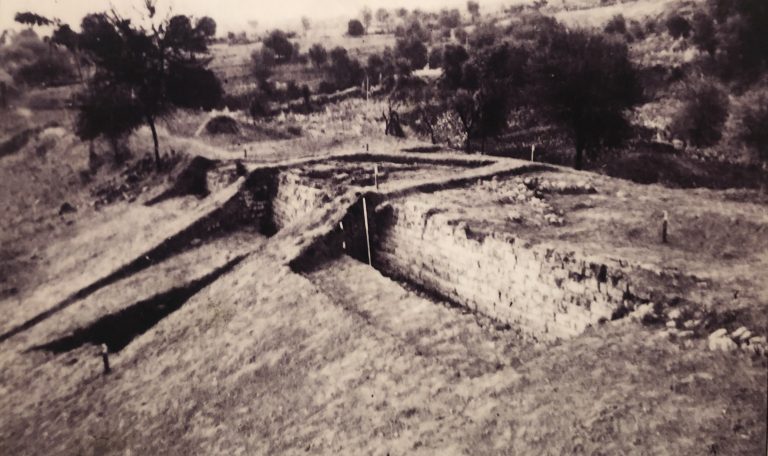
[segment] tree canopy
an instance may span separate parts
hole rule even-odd
[[[603,146],[617,144],[627,133],[628,125],[623,112],[640,101],[641,91],[636,72],[629,59],[626,43],[618,40],[611,40],[601,35],[582,30],[569,31],[562,29],[545,38],[546,42],[541,43],[542,51],[536,58],[536,81],[538,100],[544,107],[543,112],[556,122],[567,128],[575,146],[574,166],[578,169],[582,168],[584,152],[595,150]]]
[[[176,15],[149,30],[115,14],[98,13],[83,17],[79,39],[80,47],[95,64],[96,70],[86,89],[79,98],[78,135],[87,140],[101,135],[113,140],[132,131],[142,123],[147,124],[152,132],[156,162],[160,167],[159,142],[155,125],[156,120],[179,107],[211,109],[220,101],[223,91],[217,78],[207,67],[207,42],[212,28],[201,21],[193,28],[189,17]],[[155,14],[150,8],[149,13],[150,20]]]

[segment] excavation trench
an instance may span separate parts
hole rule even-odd
[[[446,301],[486,316],[534,340],[553,341],[574,337],[589,327],[622,317],[631,309],[649,300],[654,291],[646,286],[643,274],[619,262],[596,262],[570,251],[533,243],[508,233],[490,235],[474,230],[470,224],[453,218],[443,210],[413,201],[406,192],[389,199],[372,192],[360,195],[334,229],[291,262],[292,270],[309,275],[327,262],[345,255],[372,266],[383,274],[411,288],[415,288],[440,301]],[[437,187],[424,190],[438,192],[451,187]],[[365,213],[369,232],[366,237]]]

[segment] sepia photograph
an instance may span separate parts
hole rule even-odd
[[[573,455],[768,456],[768,0],[11,0],[0,0],[0,456],[275,455]]]

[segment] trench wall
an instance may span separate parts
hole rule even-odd
[[[282,171],[276,177],[276,186],[272,203],[272,215],[275,226],[278,230],[305,217],[315,209],[329,203],[330,197],[327,190],[316,188],[304,182],[297,173],[289,171]]]
[[[611,319],[626,300],[635,298],[629,292],[626,273],[612,265],[591,263],[568,253],[541,246],[529,246],[523,241],[509,237],[481,237],[467,231],[463,224],[451,224],[438,214],[429,214],[429,208],[406,200],[392,201],[387,226],[378,231],[373,265],[386,274],[407,281],[443,296],[454,302],[508,324],[526,334],[541,340],[565,339],[576,335],[603,319]]]

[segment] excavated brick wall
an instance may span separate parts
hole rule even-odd
[[[404,199],[391,202],[388,226],[378,233],[375,251],[375,266],[386,274],[406,280],[439,294],[457,303],[506,323],[522,332],[541,340],[565,339],[576,335],[603,319],[610,319],[626,300],[634,298],[628,291],[627,274],[617,265],[595,264],[576,257],[574,253],[560,252],[541,246],[526,246],[525,241],[509,237],[480,237],[467,230],[463,224],[451,224],[424,205]]]
[[[296,172],[289,170],[278,173],[277,186],[272,203],[273,218],[275,225],[279,229],[307,216],[311,211],[328,203],[330,199],[327,191],[310,185]]]

